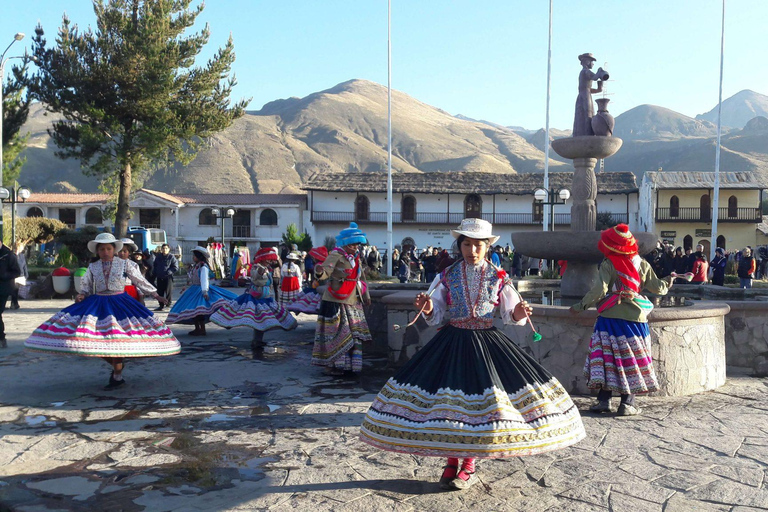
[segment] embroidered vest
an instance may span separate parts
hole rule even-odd
[[[474,290],[470,292],[467,272],[474,272],[473,267],[466,265],[463,261],[459,261],[444,271],[440,279],[449,291],[448,300],[448,310],[450,314],[450,324],[455,327],[466,329],[488,329],[492,327],[494,310],[499,301],[498,294],[502,284],[497,270],[493,265],[485,263],[473,287],[479,287],[479,291]]]

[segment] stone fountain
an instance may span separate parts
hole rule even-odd
[[[600,67],[595,73],[591,70],[596,60],[590,52],[578,56],[583,68],[579,77],[579,93],[577,97],[572,137],[554,140],[551,144],[552,149],[561,157],[573,160],[574,172],[571,191],[573,201],[571,209],[571,230],[556,232],[513,232],[511,236],[515,249],[528,256],[543,259],[566,260],[568,264],[561,285],[561,295],[568,299],[580,298],[592,287],[598,276],[597,264],[604,258],[598,247],[600,232],[596,230],[596,204],[597,188],[594,170],[597,160],[607,158],[615,154],[622,145],[622,139],[612,136],[615,121],[606,110],[607,99],[600,99],[598,114],[594,113],[592,94],[602,92],[603,82],[609,79],[609,74]],[[640,247],[639,254],[645,254],[655,248],[656,236],[652,233],[633,233]],[[598,88],[592,89],[592,83],[596,81]]]

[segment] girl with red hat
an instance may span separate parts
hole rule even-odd
[[[578,313],[596,305],[599,314],[591,338],[584,371],[590,388],[599,390],[597,402],[589,409],[593,412],[602,413],[612,412],[610,400],[614,390],[621,395],[621,401],[617,414],[621,416],[634,416],[642,411],[634,405],[635,394],[657,391],[658,385],[652,361],[650,333],[647,322],[647,316],[653,308],[652,303],[640,293],[644,288],[656,294],[665,295],[672,283],[658,279],[650,264],[638,255],[638,244],[625,223],[602,231],[598,247],[605,257],[600,266],[598,281],[580,302],[571,307],[571,312]]]
[[[297,313],[318,314],[321,301],[321,294],[317,292],[317,287],[320,285],[320,281],[316,279],[310,279],[312,275],[307,275],[307,286],[299,294],[294,301],[287,305],[287,309],[292,312]],[[314,263],[313,267],[324,262],[328,255],[328,251],[326,247],[320,246],[311,249],[307,255],[307,259],[311,259]]]
[[[279,264],[279,258],[276,249],[262,247],[255,254],[251,268],[251,282],[245,293],[217,310],[209,319],[214,323],[225,328],[248,327],[254,330],[252,348],[257,349],[263,346],[263,334],[268,330],[279,328],[286,330],[291,330],[296,328],[298,324],[295,318],[280,304],[274,300],[272,272],[268,266]]]

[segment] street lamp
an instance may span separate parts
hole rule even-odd
[[[535,200],[543,205],[551,205],[551,230],[554,231],[555,222],[554,209],[555,205],[564,205],[570,197],[570,191],[567,189],[562,189],[557,192],[552,188],[548,191],[542,188],[537,188],[534,192],[534,196]]]
[[[16,207],[17,203],[23,203],[31,196],[31,191],[25,187],[19,187],[18,182],[15,182],[13,187],[8,188],[0,187],[0,203],[1,203],[10,199],[12,219],[12,230],[11,245],[14,250],[16,249]]]
[[[235,209],[231,207],[226,208],[215,208],[211,209],[211,212],[214,217],[221,220],[221,228],[222,248],[224,252],[227,257],[224,258],[225,270],[228,274],[228,252],[225,246],[225,231],[224,220],[227,218],[232,218],[235,213]]]
[[[3,180],[3,163],[2,140],[3,108],[4,67],[8,59],[5,57],[7,52],[14,43],[21,40],[25,37],[24,33],[19,32],[15,34],[14,38],[0,56],[0,186],[2,186]],[[3,234],[3,213],[0,208],[0,240],[2,240]]]

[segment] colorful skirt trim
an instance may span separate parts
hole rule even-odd
[[[658,390],[658,384],[652,361],[651,341],[649,328],[647,323],[608,318],[598,316],[589,345],[589,354],[586,359],[584,370],[588,387],[595,389],[606,389],[616,391],[622,394],[654,392]]]
[[[224,328],[248,327],[260,331],[266,331],[279,328],[287,330],[295,329],[299,322],[281,305],[272,299],[256,299],[250,293],[246,292],[218,309],[210,316],[210,321]]]
[[[326,301],[321,301],[320,310],[318,316],[311,364],[343,370],[358,372],[362,371],[362,344],[372,340],[362,305],[358,303],[353,305]]]
[[[70,354],[91,357],[140,357],[173,355],[179,353],[180,345],[170,329],[139,302],[125,293],[107,296],[91,295],[83,300],[64,309],[36,328],[24,344],[26,348],[37,351]]]
[[[212,285],[209,286],[208,297],[207,301],[203,296],[202,290],[200,285],[192,285],[180,296],[170,311],[166,319],[166,324],[194,324],[198,316],[203,316],[206,323],[210,321],[210,315],[221,307],[230,302],[237,299],[237,295],[225,289]]]
[[[585,437],[585,431],[577,408],[564,388],[550,373],[522,351],[503,333],[494,328],[481,330],[462,329],[447,325],[399,371],[387,382],[370,407],[361,426],[361,440],[380,449],[426,456],[453,457],[499,458],[534,455],[571,446]]]
[[[322,295],[311,288],[310,290],[301,292],[294,301],[287,305],[286,308],[290,311],[296,313],[318,314],[319,312]]]

